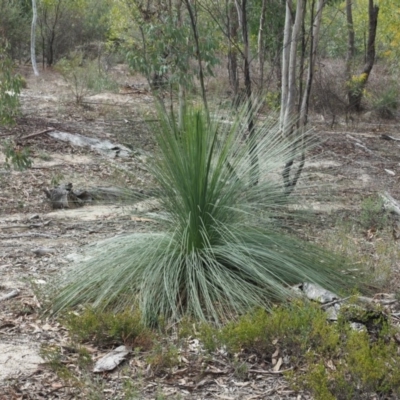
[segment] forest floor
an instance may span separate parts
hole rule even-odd
[[[21,95],[22,113],[14,127],[0,129],[0,139],[12,138],[31,149],[32,167],[24,171],[4,169],[4,155],[0,152],[0,297],[18,289],[18,295],[7,300],[0,300],[0,400],[23,399],[72,399],[77,398],[122,399],[121,384],[128,374],[126,367],[134,371],[142,369],[140,381],[138,399],[307,399],[307,394],[292,391],[280,373],[259,367],[240,379],[222,359],[214,361],[213,372],[199,380],[197,367],[189,365],[178,373],[161,376],[149,373],[144,359],[132,357],[125,362],[125,368],[87,378],[96,388],[98,397],[89,397],[85,390],[68,386],[43,360],[40,349],[43,344],[57,346],[68,356],[68,332],[59,322],[43,317],[41,305],[34,291],[45,285],[53,275],[65,267],[88,244],[119,234],[149,229],[149,222],[134,215],[135,209],[116,202],[100,203],[73,209],[53,210],[43,190],[59,183],[72,183],[75,189],[89,189],[95,187],[120,187],[145,189],[151,181],[143,162],[155,148],[145,120],[154,118],[154,103],[143,82],[129,75],[122,66],[114,71],[119,80],[131,84],[130,88],[119,93],[106,93],[87,97],[80,107],[72,101],[66,84],[56,71],[47,70],[36,79],[28,69],[22,71],[28,83]],[[338,221],[351,225],[358,219],[362,200],[376,193],[387,192],[396,199],[400,200],[400,142],[385,139],[385,134],[400,140],[400,122],[393,120],[368,120],[364,118],[349,124],[339,118],[333,126],[314,115],[311,122],[321,142],[313,151],[313,158],[306,163],[305,170],[326,188],[316,193],[312,207],[318,215],[318,230],[305,232],[317,242],[335,233]],[[129,157],[114,157],[89,148],[61,141],[44,132],[47,128],[113,142],[133,149]],[[381,280],[386,293],[396,293],[400,288],[400,273],[399,264],[395,258]],[[375,258],[374,241],[385,241],[389,238],[365,231],[365,237],[354,238],[353,245],[366,247],[367,255]],[[94,360],[103,355],[103,349],[90,349]]]

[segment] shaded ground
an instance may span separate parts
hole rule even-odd
[[[22,172],[5,170],[1,166],[5,157],[0,153],[0,297],[16,289],[20,290],[18,296],[0,303],[0,399],[48,399],[87,398],[84,392],[64,385],[55,374],[41,362],[38,350],[41,344],[58,346],[67,354],[67,333],[61,325],[40,317],[41,307],[31,288],[33,284],[38,290],[49,281],[50,277],[68,264],[70,259],[86,244],[122,233],[149,229],[149,221],[135,217],[135,210],[119,204],[97,204],[77,209],[53,211],[42,190],[61,182],[71,182],[75,187],[116,186],[147,189],[149,177],[143,163],[147,153],[153,151],[153,142],[143,118],[153,108],[151,96],[144,89],[116,94],[110,93],[89,97],[82,107],[78,107],[68,100],[68,91],[63,80],[55,73],[49,70],[36,79],[26,70],[28,86],[21,95],[23,112],[15,127],[1,129],[0,136],[18,138],[21,144],[32,148],[33,168]],[[400,138],[398,122],[360,121],[353,125],[337,124],[333,128],[316,118],[313,123],[323,143],[313,150],[313,157],[305,167],[310,174],[307,183],[329,183],[324,190],[315,190],[313,208],[320,214],[321,230],[329,230],[338,216],[350,221],[358,214],[362,199],[379,191],[388,191],[395,199],[400,199],[400,142],[382,139],[382,134]],[[280,373],[273,372],[270,367],[249,370],[245,378],[239,379],[222,355],[219,360],[211,362],[202,374],[192,359],[199,354],[189,346],[185,358],[186,368],[171,375],[157,376],[149,372],[142,377],[139,398],[155,398],[158,392],[170,398],[211,399],[306,399],[308,395],[291,392]],[[110,158],[86,148],[80,148],[54,139],[45,133],[26,139],[22,137],[50,128],[66,132],[75,133],[123,144],[134,150],[130,159]],[[102,379],[102,398],[120,399],[122,381],[130,377],[136,380],[135,373],[146,363],[139,357],[133,357],[125,364],[129,367],[122,377],[121,369],[93,380]],[[395,259],[390,292],[398,289],[398,265]],[[121,81],[132,80],[131,84],[138,83],[121,68],[115,71]],[[92,353],[94,360],[102,351],[94,349]]]

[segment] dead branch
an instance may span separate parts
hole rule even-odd
[[[391,196],[388,192],[384,192],[384,193],[379,195],[382,197],[384,204],[384,208],[389,211],[393,212],[399,215],[400,215],[400,203]]]
[[[22,137],[17,140],[19,141],[29,139],[33,137],[34,137],[50,132],[56,130],[53,128],[48,128],[42,131],[29,134]]]
[[[396,138],[392,136],[390,136],[386,134],[382,134],[380,137],[382,139],[387,140],[400,141],[400,138]]]
[[[19,295],[19,290],[17,289],[12,290],[11,292],[0,297],[0,302],[10,299]]]

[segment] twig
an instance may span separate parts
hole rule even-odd
[[[19,296],[19,290],[17,289],[15,289],[9,293],[4,295],[0,297],[0,302],[10,299],[17,296],[18,294]]]
[[[55,130],[54,128],[48,128],[42,131],[38,132],[37,132],[30,134],[24,136],[18,139],[20,142],[20,140],[24,140],[41,135]]]
[[[249,372],[263,374],[267,374],[265,375],[272,374],[281,374],[285,372],[293,370],[293,367],[290,367],[290,368],[283,370],[278,371],[268,370],[262,370],[250,369]]]
[[[54,235],[37,233],[29,233],[29,234],[11,235],[4,236],[0,236],[0,239],[7,239],[11,238],[13,239],[27,237],[41,237],[53,239],[57,238],[59,236]]]

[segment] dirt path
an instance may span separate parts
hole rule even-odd
[[[15,127],[0,129],[0,134],[21,137],[50,128],[62,131],[84,135],[126,145],[133,149],[131,157],[127,159],[112,158],[87,148],[80,148],[43,134],[24,140],[22,144],[31,146],[34,167],[24,172],[8,171],[1,167],[4,159],[0,152],[0,297],[14,290],[19,290],[18,296],[0,303],[0,399],[26,399],[81,398],[70,388],[64,388],[56,375],[43,365],[38,351],[42,343],[65,346],[67,333],[61,325],[40,317],[41,306],[32,289],[32,284],[39,290],[48,283],[53,275],[63,269],[86,244],[123,233],[148,229],[148,222],[136,219],[133,210],[120,204],[98,204],[70,210],[52,210],[42,190],[61,182],[72,182],[74,187],[117,186],[146,189],[149,177],[142,161],[153,148],[153,143],[142,118],[152,106],[151,98],[146,92],[129,94],[102,94],[88,99],[88,104],[83,108],[68,102],[68,93],[64,81],[55,73],[50,71],[35,78],[26,70],[28,86],[22,93],[23,114]],[[382,139],[382,133],[400,138],[397,123],[384,124],[360,122],[357,126],[338,125],[333,130],[321,123],[315,124],[323,143],[314,150],[314,158],[306,164],[310,182],[328,182],[330,189],[324,193],[316,192],[313,208],[326,216],[342,212],[346,215],[357,212],[361,199],[377,191],[388,190],[394,198],[400,199],[400,147],[398,142]],[[141,398],[154,398],[160,386],[167,397],[180,395],[184,398],[261,399],[308,398],[290,391],[281,376],[253,374],[252,379],[241,383],[231,376],[203,383],[191,394],[182,383],[160,383],[155,379],[148,381]],[[120,392],[119,371],[109,375],[104,398],[117,399]]]

